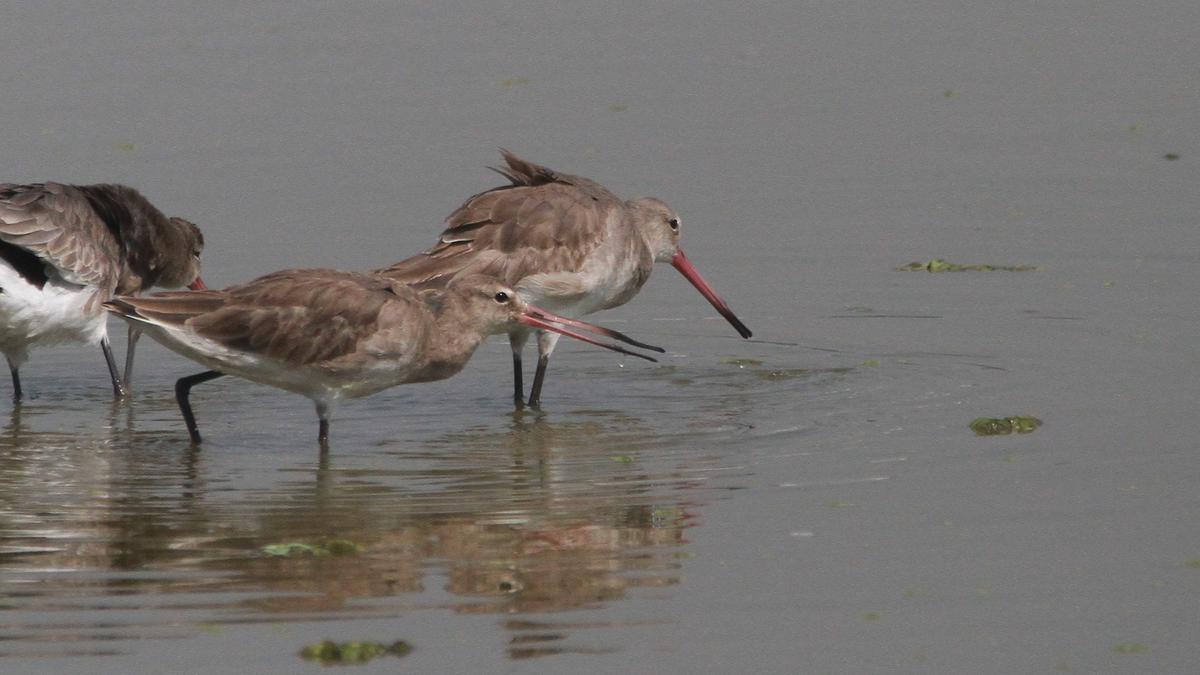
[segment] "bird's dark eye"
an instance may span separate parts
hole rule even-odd
[[[679,218],[672,218],[668,220],[669,227],[674,231],[677,231],[679,227],[680,223]]]
[[[501,291],[495,294],[494,298],[496,302],[503,304],[509,302],[509,295],[507,292]]]

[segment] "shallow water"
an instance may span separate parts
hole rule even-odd
[[[671,270],[663,266],[633,303],[593,318],[669,350],[657,366],[559,342],[540,414],[511,412],[507,343],[488,341],[460,376],[347,403],[337,412],[328,454],[317,449],[315,415],[307,400],[228,377],[197,387],[192,398],[206,442],[190,447],[170,387],[196,367],[144,340],[131,403],[114,406],[98,349],[39,350],[23,371],[27,403],[0,413],[0,671],[27,673],[285,673],[318,671],[299,651],[322,640],[408,642],[414,651],[361,666],[371,672],[1157,672],[1195,672],[1200,561],[1195,417],[1200,233],[1194,129],[1200,127],[1200,6],[1181,2],[1004,7],[977,2],[662,4],[641,11],[521,3],[404,8],[381,3],[287,3],[221,8],[25,4],[10,10],[0,32],[6,67],[5,180],[124,181],[205,228],[208,285],[222,287],[283,266],[378,267],[432,244],[440,219],[467,196],[494,185],[495,146],[604,182],[622,195],[657,194],[682,211],[688,255],[756,333],[744,342]],[[975,417],[1037,416],[1045,423],[1031,434],[978,438],[968,426]],[[1035,265],[1025,272],[896,272],[897,267],[937,256],[958,264]],[[344,539],[347,555],[273,557],[278,544],[329,545]]]

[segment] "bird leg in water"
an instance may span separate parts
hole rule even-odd
[[[218,371],[211,370],[180,378],[175,385],[176,398],[193,444],[200,444],[201,438],[189,401],[190,390],[192,386],[218,378],[225,374]]]
[[[19,403],[22,399],[22,391],[19,373],[19,368],[13,364],[12,360],[8,358],[8,363],[12,379],[13,389],[13,403]]]
[[[532,408],[536,410],[540,410],[540,396],[549,359],[549,354],[544,354],[539,356],[538,362],[528,404]]]
[[[132,385],[132,374],[135,350],[137,342],[142,335],[142,331],[129,324],[127,336],[127,348],[124,372],[124,382],[127,390],[131,393]]]
[[[114,396],[119,399],[128,396],[128,391],[123,382],[117,368],[107,336],[101,339],[100,345],[106,361],[110,374],[114,391]]]
[[[516,410],[524,409],[523,380],[522,353],[529,334],[523,332],[509,333],[510,346],[512,351],[514,380],[514,403]]]

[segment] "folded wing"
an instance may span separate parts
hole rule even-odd
[[[74,284],[108,287],[115,285],[119,270],[120,246],[110,229],[91,207],[85,197],[72,186],[49,182],[29,185],[0,184],[0,241],[28,252],[53,267],[62,278]]]

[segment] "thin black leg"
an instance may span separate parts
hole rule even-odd
[[[189,401],[189,394],[192,386],[215,379],[225,374],[218,371],[211,370],[181,378],[177,382],[175,388],[177,402],[179,406],[193,444],[200,444],[201,438]]]
[[[513,357],[514,379],[514,403],[516,410],[524,409],[522,359],[520,353],[513,351]]]
[[[539,355],[538,364],[535,372],[535,376],[528,404],[532,408],[536,410],[540,410],[540,396],[549,359],[549,355]]]
[[[328,401],[315,400],[314,402],[319,419],[318,443],[323,451],[327,450],[330,426],[330,421],[333,409],[333,405]]]
[[[23,397],[19,373],[19,369],[9,358],[8,363],[12,379],[13,389],[13,403],[19,403]]]
[[[127,349],[124,370],[124,381],[127,391],[131,392],[132,386],[132,376],[135,348],[138,341],[142,334],[142,331],[129,324],[127,336]]]
[[[108,367],[112,381],[114,391],[114,395],[117,399],[127,397],[127,390],[118,371],[107,336],[101,339],[100,345]]]

